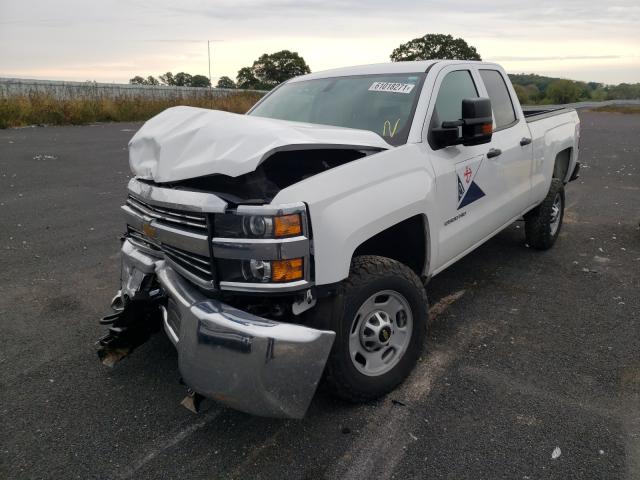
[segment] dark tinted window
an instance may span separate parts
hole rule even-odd
[[[465,70],[449,72],[444,78],[439,88],[432,123],[432,127],[439,127],[445,121],[453,121],[461,119],[462,114],[461,110],[462,100],[468,98],[477,98],[478,94],[470,72]]]
[[[505,82],[500,72],[493,70],[487,70],[481,69],[480,73],[490,98],[495,119],[496,126],[497,130],[514,122],[516,117],[513,105]]]

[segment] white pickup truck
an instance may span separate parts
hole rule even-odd
[[[195,399],[208,397],[233,408],[258,415],[302,418],[321,379],[338,395],[351,401],[366,401],[386,394],[406,378],[420,355],[429,319],[425,282],[523,216],[527,243],[538,250],[551,247],[559,235],[565,202],[564,185],[578,175],[579,118],[573,109],[523,111],[504,69],[492,63],[443,60],[369,65],[315,73],[291,79],[266,95],[245,115],[187,107],[171,108],[146,122],[129,143],[132,173],[125,206],[126,230],[123,238],[121,287],[111,304],[114,312],[100,322],[109,326],[98,352],[104,363],[113,364],[162,328],[177,348],[180,374]]]

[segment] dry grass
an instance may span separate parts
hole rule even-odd
[[[113,98],[82,98],[58,99],[49,94],[36,93],[0,99],[0,128],[4,128],[31,125],[43,125],[84,124],[96,122],[123,121],[144,121],[172,106],[183,105],[205,108],[210,108],[237,113],[245,113],[262,95],[254,92],[239,92],[225,96],[182,98],[178,97],[172,98],[121,97]]]
[[[640,114],[640,105],[611,105],[609,106],[605,106],[589,109],[589,111],[598,112],[618,113],[629,114]]]

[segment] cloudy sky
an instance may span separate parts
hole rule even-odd
[[[296,51],[305,58],[313,71],[342,66],[386,62],[392,50],[401,43],[427,33],[447,33],[463,38],[477,49],[483,59],[500,62],[511,73],[529,72],[575,79],[609,83],[640,82],[640,2],[636,0],[485,0],[481,1],[457,0],[336,0],[100,0],[0,0],[0,76],[84,81],[125,82],[134,75],[157,75],[167,71],[207,74],[207,40],[213,40],[212,77],[226,75],[234,78],[239,68],[251,64],[260,54],[285,49]]]

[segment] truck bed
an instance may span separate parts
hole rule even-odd
[[[544,106],[522,106],[523,113],[527,122],[530,123],[535,121],[569,112],[575,110],[572,108],[565,107],[559,106],[549,106],[545,108]]]

